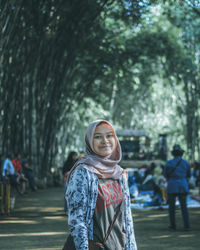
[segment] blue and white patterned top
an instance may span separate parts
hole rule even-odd
[[[74,238],[75,245],[77,250],[88,250],[88,240],[93,240],[93,218],[94,210],[96,206],[96,202],[98,194],[98,177],[93,173],[85,169],[83,165],[79,165],[71,175],[66,192],[65,197],[67,204],[68,209],[67,210],[69,230]],[[125,200],[125,204],[124,217],[125,219],[124,224],[124,228],[126,232],[126,250],[137,250],[133,226],[132,216],[130,206],[130,198],[128,186],[126,178],[124,174],[120,180],[120,184],[123,185]]]

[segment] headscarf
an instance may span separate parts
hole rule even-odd
[[[106,178],[119,179],[123,173],[123,169],[117,164],[120,162],[122,153],[121,152],[121,147],[112,124],[105,120],[96,120],[89,124],[89,125],[86,131],[85,140],[85,156],[82,158],[77,162],[75,164],[71,170],[68,177],[67,182],[68,183],[70,175],[75,169],[78,165],[83,164],[83,167],[89,171],[95,173],[99,178],[106,179]],[[95,130],[97,126],[101,124],[101,123],[105,123],[105,124],[109,125],[112,130],[116,143],[115,149],[114,150],[111,155],[109,155],[105,157],[100,156],[95,153],[93,146],[93,139]]]

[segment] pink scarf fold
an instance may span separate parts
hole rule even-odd
[[[122,153],[121,152],[121,147],[112,124],[105,120],[97,120],[91,123],[90,123],[86,131],[85,140],[85,157],[81,158],[78,162],[77,161],[71,170],[68,176],[67,183],[68,183],[71,174],[75,169],[75,168],[81,164],[83,164],[83,167],[89,171],[94,173],[100,178],[107,179],[105,178],[119,179],[123,173],[123,169],[117,164],[120,162]],[[112,128],[116,142],[116,146],[115,149],[112,154],[106,157],[102,157],[98,155],[94,152],[93,145],[93,138],[96,127],[101,123],[106,123]]]

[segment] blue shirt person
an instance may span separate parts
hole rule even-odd
[[[164,170],[164,175],[167,179],[167,191],[168,195],[169,213],[170,224],[169,229],[172,230],[176,230],[175,213],[175,205],[176,197],[178,197],[180,203],[183,220],[184,224],[184,228],[185,230],[189,230],[190,226],[189,225],[189,216],[187,206],[187,195],[189,191],[188,183],[187,178],[191,177],[190,176],[190,166],[188,162],[181,158],[184,152],[184,150],[177,144],[175,144],[172,151],[171,152],[174,157],[174,158],[166,162]]]

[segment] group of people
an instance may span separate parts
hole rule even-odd
[[[182,158],[184,151],[178,144],[175,144],[171,152],[173,158],[166,162],[165,165],[157,166],[153,163],[146,169],[143,168],[138,171],[134,172],[134,175],[129,177],[129,186],[133,186],[134,182],[138,189],[138,193],[141,192],[151,190],[153,191],[152,200],[151,202],[147,202],[143,205],[152,206],[161,206],[158,208],[162,208],[161,204],[168,204],[169,218],[169,229],[175,231],[177,227],[176,226],[175,214],[176,206],[176,201],[178,197],[180,205],[182,214],[184,229],[186,231],[190,230],[189,215],[187,205],[187,196],[190,191],[190,187],[195,188],[190,186],[191,173],[196,181],[196,185],[199,185],[199,177],[197,169],[191,169],[190,165],[187,161]]]
[[[98,120],[89,124],[85,134],[85,154],[78,156],[78,153],[74,151],[70,152],[66,161],[63,166],[63,170],[65,189],[66,213],[68,217],[68,224],[70,233],[64,245],[63,250],[72,250],[97,249],[114,250],[118,249],[131,250],[136,250],[137,246],[135,238],[131,208],[130,186],[131,180],[137,183],[140,190],[148,190],[151,184],[155,195],[159,194],[163,200],[162,184],[167,194],[166,202],[169,206],[169,230],[176,230],[175,210],[176,198],[178,198],[180,203],[183,219],[183,224],[186,231],[190,229],[189,216],[187,205],[187,195],[189,191],[188,178],[190,178],[191,172],[190,164],[182,158],[184,151],[180,146],[176,144],[171,151],[173,158],[167,162],[162,168],[162,178],[155,179],[156,166],[153,162],[147,171],[139,172],[135,172],[134,179],[129,178],[126,170],[119,166],[122,156],[121,147],[114,128],[111,123],[105,120]],[[23,158],[18,154],[14,157],[8,153],[5,158],[1,156],[1,181],[5,183],[9,182],[18,188],[22,188],[17,190],[23,195],[26,191],[26,186],[28,182],[32,190],[36,192],[37,188],[34,180],[33,171],[28,162],[28,154]]]
[[[33,170],[29,163],[29,156],[27,153],[22,159],[20,153],[18,153],[14,156],[13,157],[11,153],[9,153],[4,156],[0,154],[0,170],[1,168],[0,175],[0,181],[4,183],[9,183],[16,188],[16,189],[20,195],[24,195],[27,191],[27,186],[29,185],[32,190],[32,191],[36,191],[37,187],[34,179]]]

